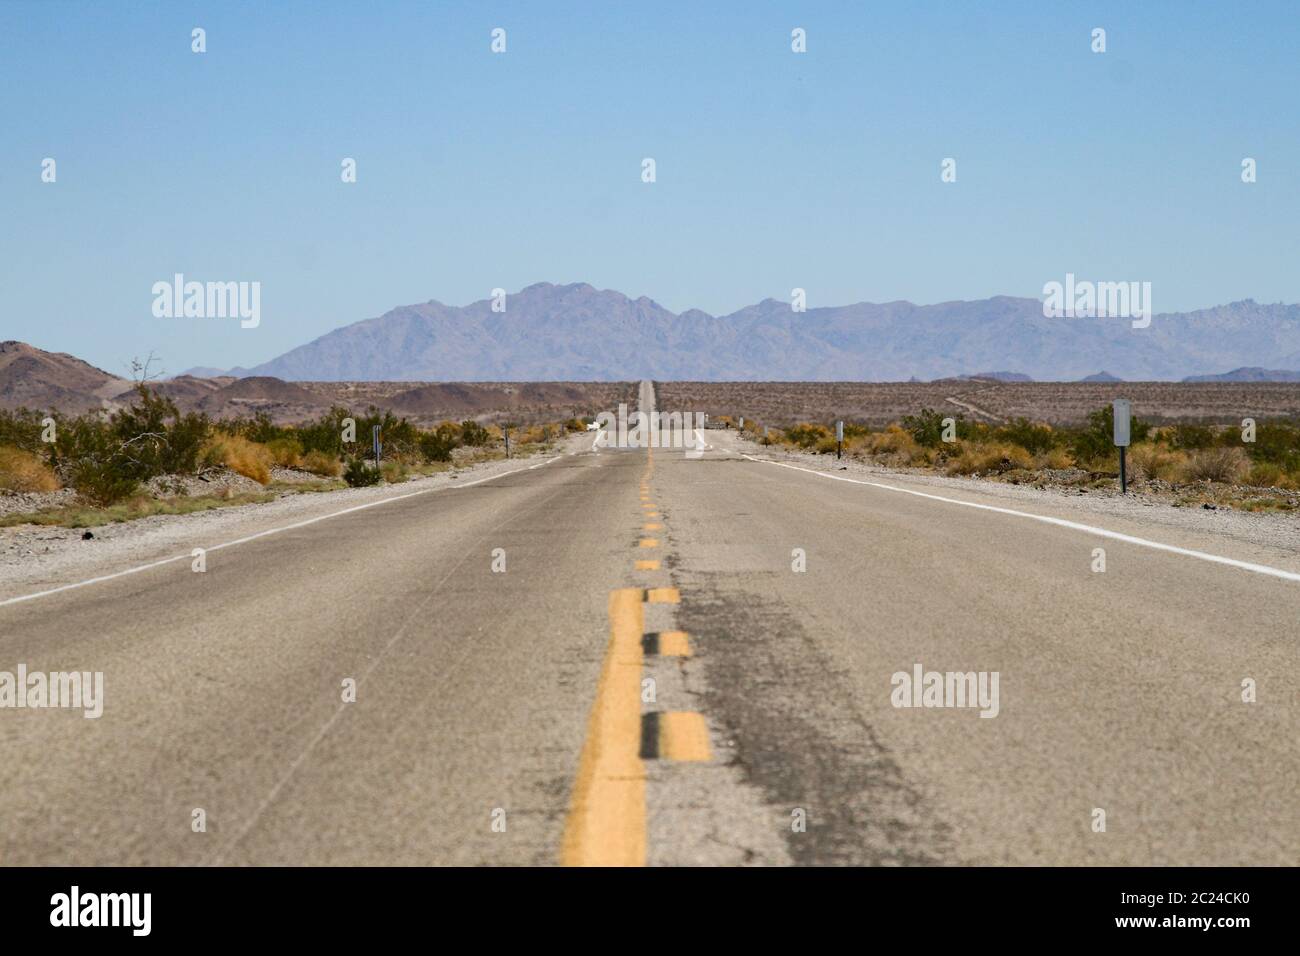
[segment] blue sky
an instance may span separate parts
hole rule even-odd
[[[459,305],[539,281],[580,281],[719,314],[803,286],[810,307],[864,300],[933,302],[1001,294],[1040,296],[1043,283],[1073,272],[1083,278],[1152,281],[1156,312],[1189,309],[1240,299],[1300,302],[1300,69],[1295,51],[1300,5],[1293,3],[550,3],[28,3],[0,3],[0,336],[78,355],[112,372],[153,349],[171,373],[193,365],[253,365],[349,322],[430,298]],[[230,321],[154,318],[150,286],[179,272],[192,279],[261,281],[262,323],[252,330]],[[508,53],[490,53],[490,30],[506,28]],[[342,158],[358,160],[358,183],[340,182]],[[807,29],[808,53],[790,52],[792,28]],[[957,158],[957,183],[939,182],[943,158]],[[58,183],[40,182],[42,158],[56,158]],[[207,30],[207,53],[190,52],[192,27]],[[1240,162],[1257,159],[1258,183],[1241,183]],[[1107,30],[1107,53],[1090,52],[1092,28]],[[641,183],[641,159],[656,159],[658,182]]]

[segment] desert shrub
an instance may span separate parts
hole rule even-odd
[[[917,414],[904,416],[901,421],[902,429],[906,431],[918,445],[934,448],[939,447],[942,443],[944,426],[943,419],[954,416],[946,415],[942,412],[927,408],[922,408]]]
[[[181,415],[173,401],[140,383],[136,388],[136,397],[131,405],[112,415],[108,427],[112,439],[118,443],[117,466],[123,474],[139,481],[166,474],[191,474],[197,469],[200,452],[212,427],[205,415],[195,414]]]
[[[818,454],[834,454],[837,450],[839,446],[837,440],[832,435],[819,439],[813,448],[813,451]]]
[[[485,445],[489,442],[490,438],[488,430],[472,419],[463,421],[460,427],[460,440],[463,445],[473,447]]]
[[[1077,460],[1088,461],[1101,459],[1108,460],[1116,454],[1113,438],[1114,419],[1113,406],[1108,405],[1089,413],[1088,424],[1085,428],[1076,430],[1069,436],[1070,447]],[[1135,416],[1131,418],[1130,433],[1130,441],[1135,444],[1146,440],[1151,429],[1151,425]]]
[[[128,466],[122,456],[121,444],[105,422],[93,416],[81,416],[74,418],[58,418],[56,439],[51,450],[52,462],[57,474],[83,498],[95,505],[111,504],[130,496],[138,486],[137,470]]]
[[[274,459],[269,449],[242,436],[218,432],[205,447],[202,456],[204,464],[212,466],[224,466],[235,472],[265,485],[270,482],[270,470],[274,463]]]
[[[290,436],[271,438],[265,445],[275,465],[285,468],[296,468],[300,466],[304,451],[302,443],[296,437]]]
[[[960,453],[946,463],[945,468],[949,474],[981,474],[991,472],[1004,472],[1013,470],[1030,468],[1034,460],[1027,450],[1018,446],[1002,442],[992,442],[986,443],[968,442],[962,444]]]
[[[275,440],[292,436],[295,430],[289,426],[276,425],[267,410],[258,410],[251,417],[226,420],[222,422],[222,429],[228,433],[238,435],[259,444],[269,444]]]
[[[407,480],[409,473],[407,466],[404,462],[397,460],[387,460],[382,462],[380,470],[385,481],[389,483],[398,483]]]
[[[1255,487],[1294,490],[1300,486],[1297,476],[1287,472],[1280,466],[1271,462],[1255,462],[1244,479],[1244,483]]]
[[[61,485],[54,471],[34,453],[14,446],[0,446],[0,490],[22,493],[33,492],[50,492],[58,490]]]
[[[328,477],[337,477],[341,474],[342,468],[339,460],[336,456],[320,451],[308,451],[301,457],[298,467],[303,470],[313,474]]]
[[[1162,430],[1172,448],[1187,451],[1208,448],[1216,444],[1216,430],[1207,425],[1186,423],[1179,423]]]
[[[785,441],[804,449],[814,449],[819,442],[827,439],[834,440],[834,433],[823,424],[803,423],[792,426],[784,431]]]
[[[864,447],[870,454],[879,454],[902,453],[911,454],[919,450],[919,445],[913,435],[898,425],[890,425],[884,430],[869,436]]]
[[[1287,421],[1266,421],[1256,424],[1256,442],[1242,446],[1249,449],[1250,456],[1255,460],[1277,464],[1290,473],[1300,471],[1300,426]],[[1240,433],[1236,428],[1227,430],[1225,437],[1230,437],[1234,444],[1240,445]]]
[[[453,425],[451,430],[446,430],[441,425],[438,429],[421,434],[418,444],[420,454],[423,460],[428,463],[437,462],[446,462],[452,460],[452,452],[456,445]]]
[[[343,432],[344,420],[352,416],[348,409],[338,406],[334,406],[318,419],[300,426],[295,430],[295,435],[301,443],[305,453],[318,452],[337,458],[344,453]]]
[[[1182,477],[1187,480],[1196,481],[1204,480],[1230,483],[1241,479],[1250,468],[1250,460],[1241,448],[1216,447],[1191,451],[1182,469]]]
[[[1034,461],[1034,466],[1043,469],[1063,470],[1073,467],[1075,462],[1067,448],[1056,446],[1036,454]]]
[[[1056,434],[1050,426],[1032,422],[1025,418],[1021,417],[994,429],[992,437],[996,440],[1019,446],[1032,454],[1039,454],[1053,447],[1056,441]]]
[[[366,460],[356,457],[350,457],[343,471],[343,479],[350,487],[363,487],[375,485],[381,481],[383,476],[379,470],[372,467]]]
[[[1178,479],[1187,460],[1187,453],[1167,448],[1162,445],[1150,442],[1144,442],[1130,446],[1127,455],[1127,461],[1132,464],[1134,476],[1150,480],[1156,479],[1172,481]]]
[[[569,419],[564,422],[564,429],[570,432],[584,432],[588,423],[587,419],[575,417]]]
[[[42,433],[44,429],[42,421],[46,416],[42,413],[25,409],[19,409],[15,411],[0,409],[0,446],[14,447],[35,454],[40,454],[43,450]]]

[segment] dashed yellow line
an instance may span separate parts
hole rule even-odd
[[[658,755],[662,759],[691,762],[703,762],[711,759],[707,725],[702,715],[695,712],[667,712],[659,716],[659,728]]]
[[[659,588],[652,588],[645,591],[645,599],[647,603],[659,603],[676,604],[680,603],[680,595],[678,589],[674,587],[661,587]]]
[[[663,529],[663,524],[661,523],[651,522],[643,524],[643,530],[648,531],[657,531]]]
[[[637,560],[635,563],[635,569],[639,571],[652,571],[659,570],[661,563],[657,560]]]
[[[682,631],[666,631],[658,633],[658,652],[660,656],[690,657],[692,653],[687,632]]]
[[[658,539],[652,538],[642,538],[639,542],[639,547],[644,548],[655,548],[659,546],[659,542]]]
[[[639,756],[641,723],[639,690],[643,655],[641,644],[643,625],[642,591],[626,587],[612,592],[609,599],[610,638],[589,722],[563,838],[560,861],[567,866],[644,866],[646,855],[645,768]]]

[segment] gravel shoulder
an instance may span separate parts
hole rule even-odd
[[[548,458],[587,450],[592,438],[572,434],[548,452],[528,458],[485,462],[395,484],[313,493],[285,492],[275,501],[232,506],[184,515],[155,515],[94,528],[89,539],[81,529],[28,525],[0,528],[0,600],[77,581],[184,554],[199,546],[206,548],[283,525],[331,514],[348,508],[417,493],[438,492],[468,482],[542,465]]]

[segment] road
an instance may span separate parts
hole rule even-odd
[[[673,448],[590,448],[465,488],[406,498],[210,552],[203,574],[181,561],[0,607],[0,670],[104,672],[103,717],[67,710],[0,710],[0,864],[103,864],[1295,864],[1299,855],[1296,645],[1300,563],[1293,555],[1221,540],[1208,561],[1206,538],[1129,518],[1109,523],[1047,503],[1011,507],[973,487],[947,493],[901,478],[861,483],[827,463],[809,470],[760,461],[761,449],[714,430],[698,458]],[[894,674],[926,671],[998,674],[996,716],[980,717],[980,707],[897,707]],[[1094,571],[1096,547],[1106,548],[1106,571]],[[1253,681],[1258,700],[1243,702],[1243,681]]]

